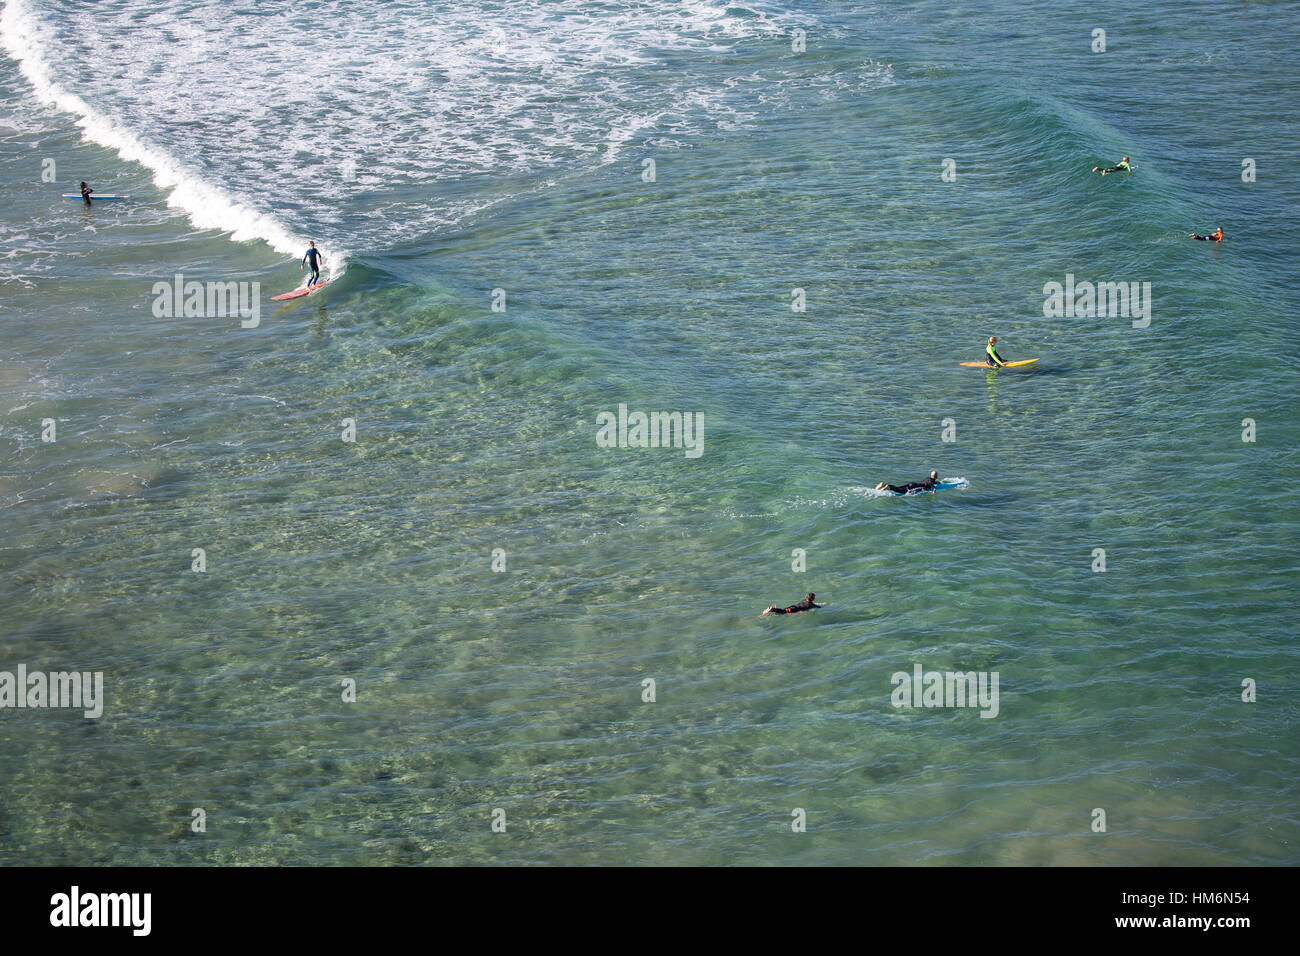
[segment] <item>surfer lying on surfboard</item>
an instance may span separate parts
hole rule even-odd
[[[1194,233],[1189,234],[1190,237],[1196,240],[1221,242],[1223,238],[1223,230],[1219,226],[1214,233],[1204,236]]]
[[[1092,171],[1096,172],[1100,171],[1103,176],[1109,173],[1120,171],[1132,172],[1132,166],[1127,155],[1120,162],[1113,166],[1103,169],[1099,167],[1093,167]]]
[[[936,486],[940,481],[937,470],[932,470],[927,478],[920,482],[910,482],[904,485],[898,486],[881,482],[874,488],[878,491],[886,491],[898,494],[905,494],[915,491],[934,491]]]
[[[818,604],[814,602],[815,594],[810,591],[803,601],[796,604],[781,608],[775,605],[771,605],[762,612],[760,616],[764,616],[770,613],[783,614],[793,614],[827,606],[826,604]]]
[[[317,284],[319,280],[319,264],[324,262],[324,256],[317,250],[314,241],[309,241],[309,247],[303,258],[302,263],[310,265],[310,275],[306,284],[307,287]],[[300,272],[303,267],[300,263]]]

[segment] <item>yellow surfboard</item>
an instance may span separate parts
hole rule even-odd
[[[1011,368],[1028,365],[1039,361],[1038,357],[1033,359],[1013,361],[1005,363],[1002,367]],[[988,365],[984,362],[961,362],[960,365],[964,367],[985,368],[995,368],[997,367]]]

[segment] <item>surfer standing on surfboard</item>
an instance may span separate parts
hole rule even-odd
[[[304,256],[302,262],[310,265],[310,275],[306,284],[307,288],[319,282],[319,264],[324,262],[323,255],[317,250],[314,241],[309,241],[309,247]],[[300,265],[300,272],[302,269],[302,265]]]
[[[994,336],[988,339],[986,350],[987,355],[986,364],[990,366],[1003,367],[1006,363],[996,351],[997,338]]]
[[[80,189],[83,200],[86,207],[90,207],[92,205],[91,198],[92,189],[90,189],[85,181],[80,182]]]

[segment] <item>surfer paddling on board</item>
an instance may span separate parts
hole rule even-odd
[[[90,207],[92,205],[91,198],[93,191],[84,180],[80,184],[80,188],[81,196],[86,207]]]
[[[781,614],[793,614],[827,606],[826,604],[818,604],[814,602],[815,594],[809,591],[804,600],[796,604],[781,608],[776,605],[771,605],[762,612],[760,616],[764,616],[770,613]]]
[[[303,258],[302,263],[310,266],[310,274],[306,286],[309,288],[313,285],[317,284],[319,280],[319,265],[324,262],[324,258],[315,245],[314,241],[309,241],[309,247]],[[300,263],[300,272],[303,266]]]
[[[1122,160],[1114,166],[1103,169],[1099,167],[1093,167],[1092,171],[1096,172],[1100,171],[1103,176],[1109,173],[1121,171],[1131,172],[1133,168],[1129,160],[1129,156],[1124,156]]]
[[[1196,233],[1189,234],[1189,236],[1195,240],[1221,242],[1223,239],[1223,230],[1219,226],[1213,234],[1203,236]]]
[[[905,494],[915,491],[934,491],[940,481],[937,470],[932,470],[927,478],[920,482],[910,482],[904,485],[898,486],[881,482],[874,488],[878,491],[886,491],[898,494]]]
[[[989,338],[986,347],[986,364],[991,367],[1005,367],[1006,361],[996,352],[997,338],[994,336]]]

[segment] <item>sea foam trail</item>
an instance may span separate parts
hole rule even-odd
[[[229,232],[234,241],[264,241],[279,253],[301,257],[306,247],[306,240],[292,232],[274,217],[238,202],[219,187],[207,183],[167,152],[147,144],[130,131],[90,106],[85,100],[64,90],[54,81],[42,51],[46,48],[43,25],[24,0],[8,0],[0,14],[0,45],[15,62],[40,101],[76,117],[85,139],[115,150],[123,159],[141,164],[152,172],[154,185],[167,192],[167,204],[184,212],[191,223],[201,229],[214,229]],[[325,256],[328,278],[338,278],[346,269],[346,254],[318,243]]]

